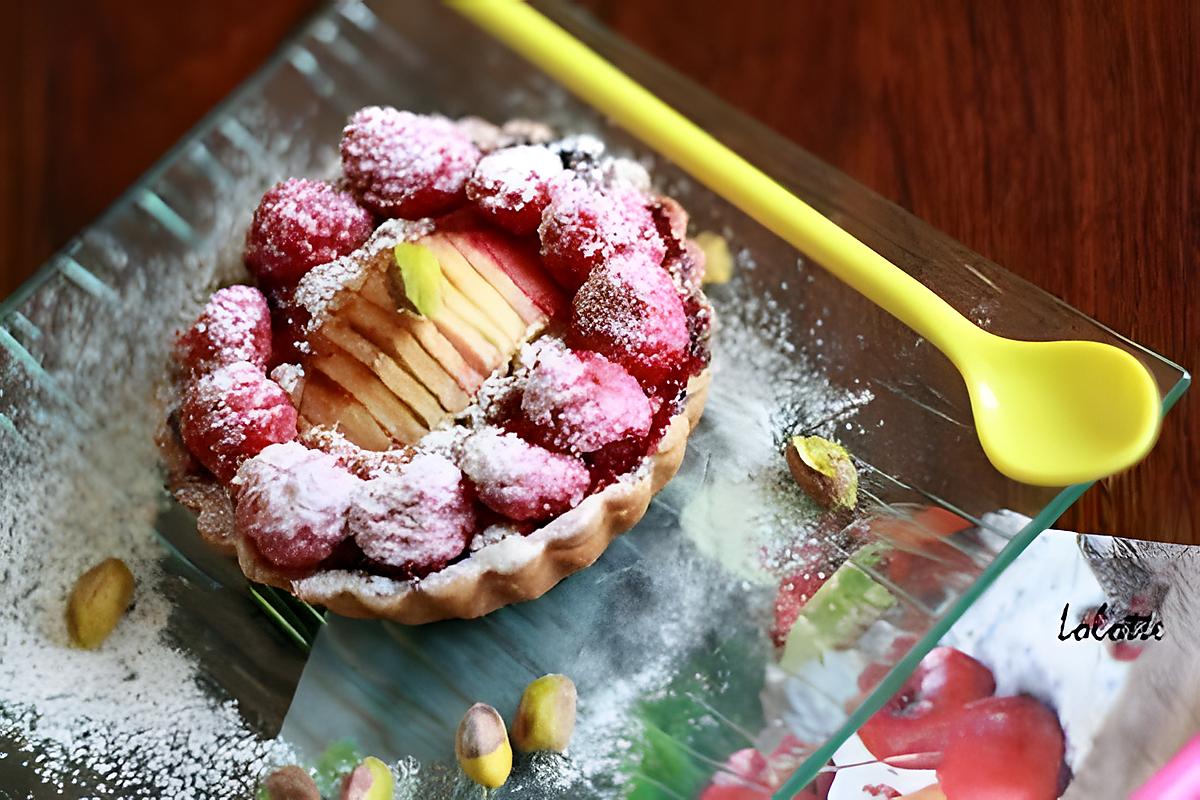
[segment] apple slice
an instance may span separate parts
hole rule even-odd
[[[299,407],[301,418],[308,427],[323,425],[339,429],[349,440],[363,448],[379,451],[388,450],[392,441],[361,404],[349,396],[339,387],[322,374],[314,372],[306,376]]]
[[[361,335],[403,366],[433,394],[444,409],[452,414],[462,410],[470,403],[470,397],[444,364],[425,350],[395,312],[388,312],[363,299],[356,298],[348,306],[341,316]],[[442,338],[441,345],[461,363],[461,358],[449,343]],[[464,384],[472,385],[470,380],[464,380]]]
[[[325,375],[363,405],[389,436],[393,440],[408,444],[418,441],[427,431],[417,420],[409,409],[369,370],[339,348],[331,347],[328,353],[308,357],[308,365]]]
[[[508,299],[526,321],[533,322],[545,316],[552,316],[566,306],[567,299],[545,271],[536,252],[529,246],[498,232],[479,230],[457,232],[447,235],[455,246],[481,275]],[[521,303],[508,286],[512,285],[536,308],[536,313],[525,303]]]
[[[443,306],[442,312],[430,321],[437,329],[454,347],[472,369],[485,377],[489,375],[504,361],[495,345],[489,342],[471,325],[448,306]],[[412,313],[405,310],[400,313]]]
[[[438,260],[447,279],[505,334],[511,341],[518,342],[524,338],[528,325],[506,299],[471,266],[461,253],[445,236],[434,234],[420,241],[430,249]]]
[[[500,355],[515,351],[517,338],[511,338],[487,315],[451,283],[447,282],[443,284],[443,306],[441,311],[432,317],[436,323],[445,317],[447,311],[451,312],[469,325],[486,340],[495,347]]]
[[[428,429],[434,428],[449,416],[429,391],[410,374],[368,340],[340,322],[334,321],[322,327],[320,335],[367,367],[399,399],[414,412],[419,422]]]

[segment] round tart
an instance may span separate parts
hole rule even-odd
[[[538,597],[567,575],[594,562],[612,539],[640,520],[653,496],[676,472],[706,396],[712,311],[701,290],[702,254],[686,237],[687,216],[674,200],[651,193],[645,171],[634,162],[607,156],[593,137],[558,138],[543,125],[517,120],[502,127],[375,107],[356,112],[342,133],[342,178],[335,182],[292,178],[269,189],[253,214],[244,257],[254,284],[221,288],[177,341],[159,440],[174,497],[197,514],[199,532],[209,542],[236,554],[245,575],[345,615],[384,618],[413,624],[448,618],[480,616],[506,604]]]

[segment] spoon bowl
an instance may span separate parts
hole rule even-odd
[[[968,347],[961,347],[957,362],[967,384],[979,439],[987,456],[998,469],[1013,478],[1033,485],[1056,486],[1093,480],[1120,471],[1139,461],[1152,448],[1160,428],[1160,399],[1155,380],[1135,356],[1116,347],[1094,341],[1057,341],[1035,342],[1008,339],[980,331]]]

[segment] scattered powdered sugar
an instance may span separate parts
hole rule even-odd
[[[305,161],[309,149],[279,135],[256,157],[220,155],[225,171],[214,218],[207,207],[173,209],[194,226],[195,239],[185,244],[166,239],[158,224],[129,200],[82,237],[72,257],[116,295],[91,295],[61,277],[51,279],[21,309],[37,337],[18,332],[45,373],[0,356],[0,393],[16,433],[0,425],[0,776],[7,796],[118,798],[246,798],[266,765],[288,757],[281,745],[261,739],[259,725],[270,729],[273,719],[247,716],[222,688],[203,648],[183,649],[190,642],[216,643],[208,633],[179,627],[179,618],[194,626],[201,617],[174,604],[172,596],[209,597],[202,585],[163,571],[165,552],[154,531],[164,484],[153,436],[161,414],[153,394],[165,371],[174,333],[192,323],[212,289],[245,278],[240,253],[251,210],[266,185]],[[86,652],[69,647],[62,614],[75,578],[107,556],[124,559],[136,578],[134,604],[102,647]],[[255,131],[260,124],[248,110],[241,123]]]

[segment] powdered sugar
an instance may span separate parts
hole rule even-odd
[[[32,352],[47,373],[44,377],[0,355],[0,394],[17,433],[0,426],[0,767],[4,791],[15,797],[168,798],[219,800],[248,797],[266,764],[288,758],[286,747],[260,738],[279,718],[270,705],[291,689],[297,657],[275,644],[274,635],[234,591],[208,591],[200,575],[182,576],[155,533],[156,518],[164,500],[154,433],[161,411],[153,397],[170,357],[172,334],[194,321],[208,293],[221,284],[246,280],[240,253],[250,210],[265,185],[287,170],[277,152],[303,162],[308,148],[281,137],[249,165],[230,158],[213,219],[204,199],[193,209],[175,208],[197,228],[194,242],[171,244],[131,198],[78,240],[73,258],[115,294],[110,303],[56,276],[20,308],[40,336]],[[109,556],[124,559],[136,578],[134,605],[99,649],[84,652],[68,646],[63,618],[65,600],[77,575]],[[205,628],[223,615],[241,637],[240,686],[220,670],[229,645]],[[268,687],[257,663],[277,657]],[[212,230],[198,228],[202,217]]]

